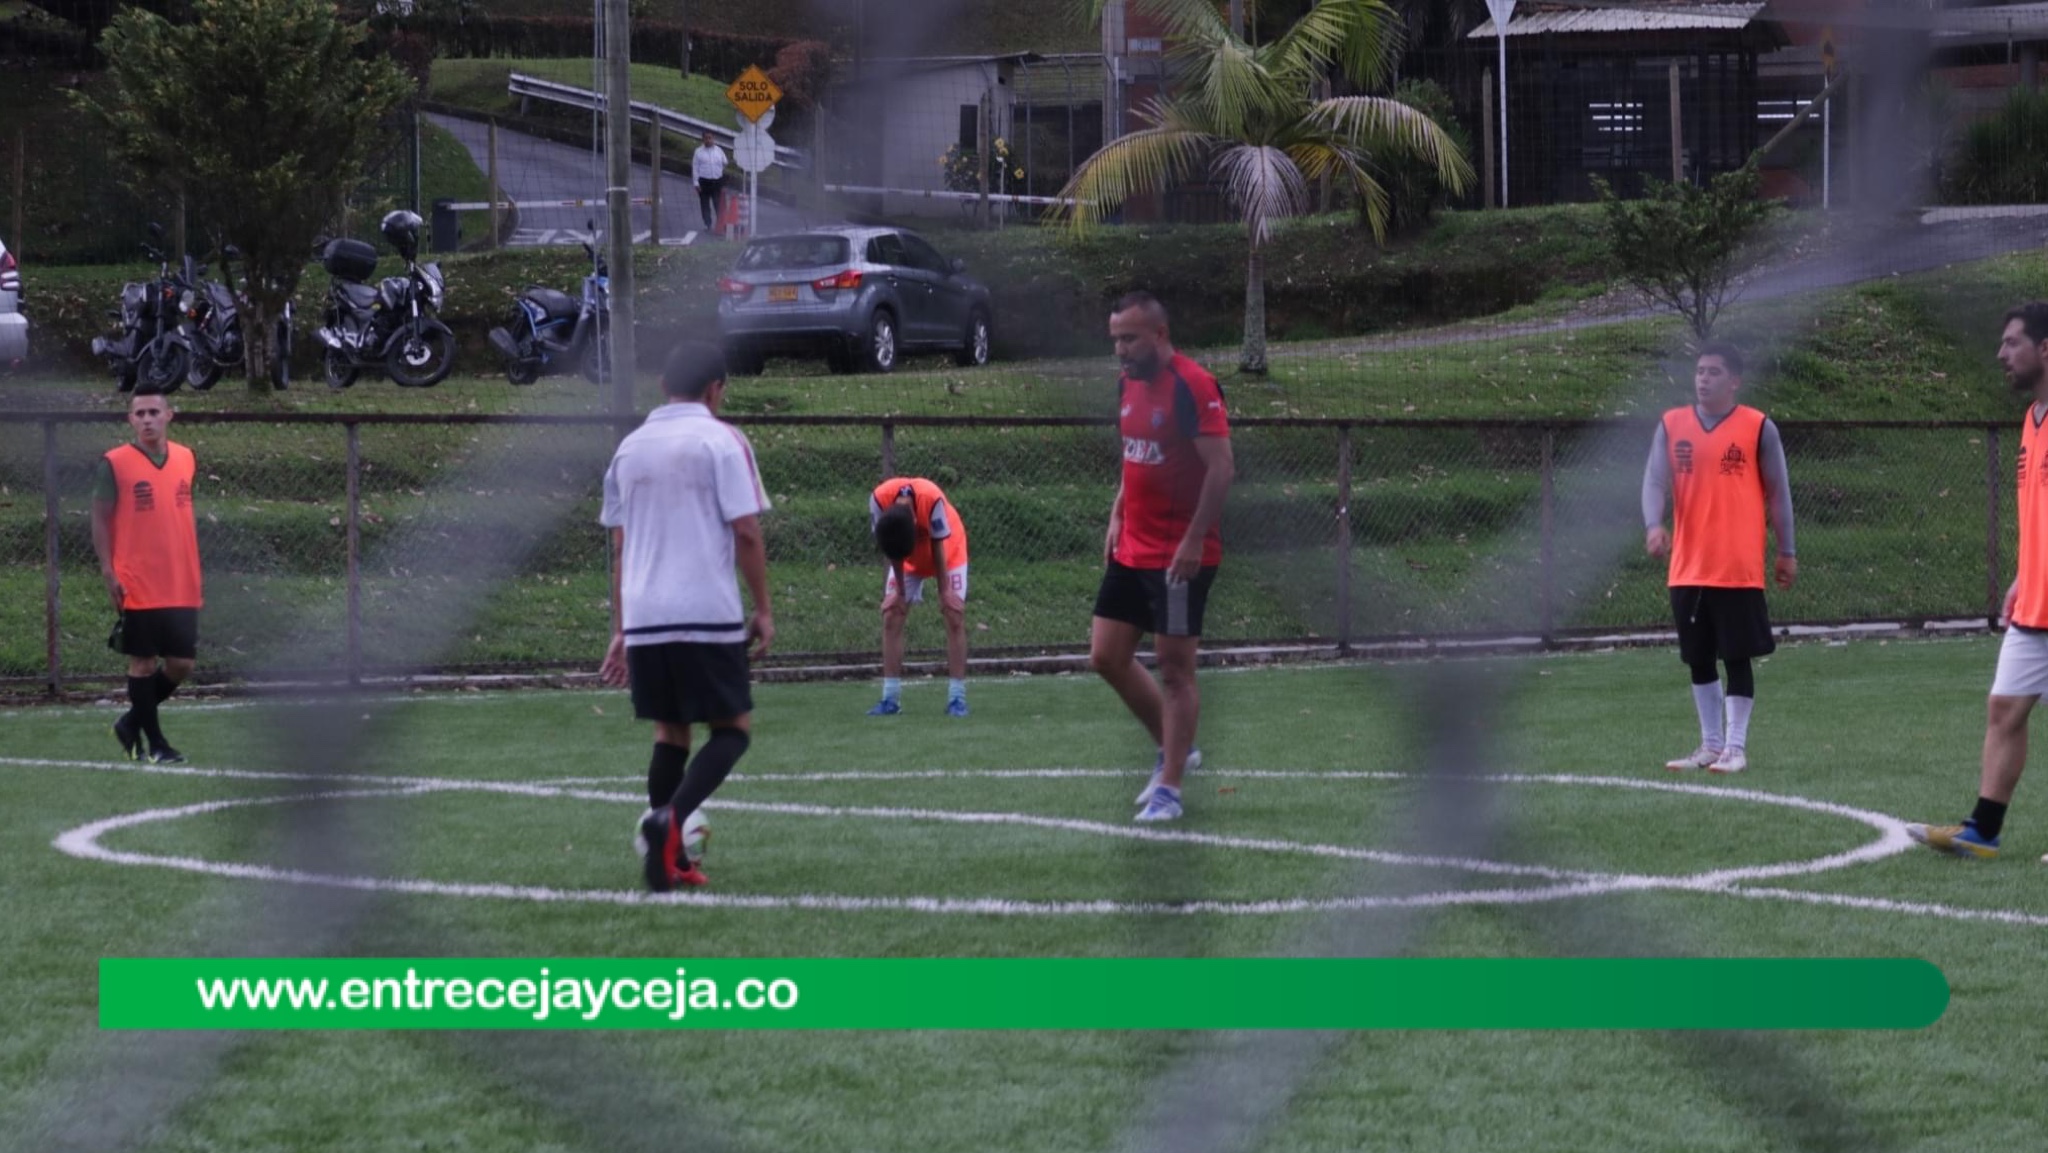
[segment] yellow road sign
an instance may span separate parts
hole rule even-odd
[[[750,121],[756,121],[782,98],[783,94],[768,75],[757,66],[750,65],[726,91],[726,98]]]

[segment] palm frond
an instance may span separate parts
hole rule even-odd
[[[1213,136],[1177,128],[1155,127],[1128,134],[1104,146],[1084,163],[1061,192],[1061,198],[1076,201],[1057,210],[1068,217],[1070,227],[1077,232],[1099,222],[1132,197],[1148,191],[1162,190],[1192,173],[1202,156],[1214,149],[1218,142]],[[1171,109],[1162,109],[1165,117],[1171,119]]]
[[[1366,153],[1398,153],[1422,159],[1436,169],[1437,177],[1448,191],[1462,192],[1475,175],[1470,163],[1455,143],[1433,120],[1419,110],[1394,99],[1379,97],[1342,97],[1318,102],[1306,115],[1310,123],[1323,126]]]
[[[1347,79],[1364,88],[1383,88],[1391,81],[1393,64],[1398,58],[1402,40],[1401,18],[1381,0],[1321,0],[1281,36],[1259,50],[1268,70],[1290,76],[1319,76],[1326,65],[1335,65]]]
[[[1307,212],[1310,202],[1307,183],[1301,170],[1286,151],[1271,146],[1247,144],[1227,147],[1216,157],[1213,166],[1215,173],[1224,181],[1227,196],[1236,205],[1255,245],[1261,245],[1270,237],[1273,221]]]

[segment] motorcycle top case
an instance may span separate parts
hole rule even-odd
[[[367,281],[374,273],[378,258],[377,250],[371,245],[354,239],[337,239],[328,244],[322,255],[322,265],[330,275],[340,279],[360,282]]]

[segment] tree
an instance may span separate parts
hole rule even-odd
[[[1397,157],[1422,160],[1454,192],[1472,178],[1472,168],[1451,139],[1428,116],[1395,99],[1375,96],[1316,97],[1317,83],[1333,71],[1364,91],[1385,89],[1398,33],[1391,12],[1380,0],[1322,0],[1276,35],[1255,46],[1233,33],[1217,0],[1128,0],[1161,18],[1173,40],[1171,94],[1148,102],[1138,113],[1148,126],[1107,144],[1082,164],[1061,195],[1076,202],[1066,210],[1072,229],[1085,230],[1137,195],[1165,189],[1205,169],[1223,182],[1226,196],[1246,230],[1248,240],[1242,372],[1266,372],[1266,327],[1262,253],[1277,221],[1312,209],[1311,183],[1331,176],[1350,184],[1376,241],[1385,241],[1391,199],[1374,172]],[[1099,20],[1104,0],[1087,0],[1091,17]]]
[[[1773,203],[1760,199],[1761,178],[1756,158],[1742,168],[1715,177],[1706,187],[1646,178],[1643,199],[1622,200],[1601,177],[1593,177],[1604,211],[1605,233],[1622,279],[1651,298],[1656,305],[1684,317],[1698,340],[1707,341],[1729,296],[1739,257],[1774,210]]]
[[[409,98],[413,82],[390,60],[368,58],[360,50],[367,30],[339,21],[332,0],[192,0],[190,21],[178,24],[137,8],[121,12],[101,41],[115,90],[104,104],[82,96],[76,98],[110,128],[115,150],[142,181],[181,194],[195,218],[241,251],[249,286],[241,309],[251,390],[268,389],[274,321],[296,288],[314,241],[335,220],[383,140],[379,124]]]

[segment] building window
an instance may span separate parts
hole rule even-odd
[[[1626,135],[1642,133],[1644,126],[1644,106],[1641,102],[1628,101],[1592,102],[1587,106],[1595,134],[1608,135]]]
[[[961,150],[967,152],[979,152],[979,132],[980,106],[976,104],[964,104],[959,107],[959,129],[958,140]]]

